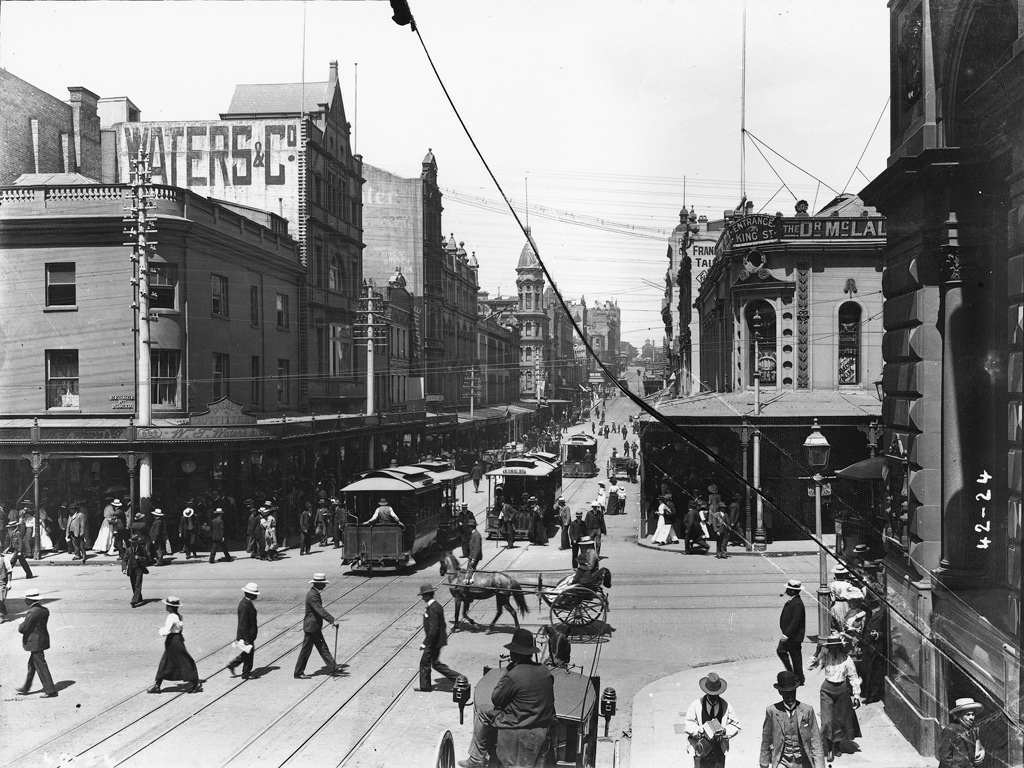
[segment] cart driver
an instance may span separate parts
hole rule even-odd
[[[381,498],[378,503],[378,506],[371,517],[366,523],[367,525],[382,524],[387,524],[398,525],[404,530],[405,526],[398,517],[395,511],[388,503],[387,498]]]
[[[538,766],[543,764],[550,730],[555,720],[554,680],[548,667],[534,661],[534,657],[539,651],[529,630],[520,628],[513,633],[512,641],[504,646],[510,653],[510,662],[491,694],[492,709],[477,708],[474,720],[473,736],[468,759],[457,762],[463,768],[481,768],[489,764],[489,754],[493,748],[501,766]]]
[[[599,578],[598,572],[599,562],[594,539],[590,536],[582,536],[579,541],[579,552],[576,573],[571,583],[576,584],[592,585],[598,582]]]

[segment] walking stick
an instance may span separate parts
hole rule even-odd
[[[339,628],[337,624],[335,624],[335,631],[334,654],[334,669],[332,675],[338,671],[337,654],[338,632]]]

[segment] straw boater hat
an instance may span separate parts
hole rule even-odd
[[[419,595],[421,596],[427,594],[433,595],[436,591],[434,586],[430,584],[424,584],[419,587]]]
[[[386,505],[388,504],[387,499],[382,497],[378,502],[379,505]]]
[[[118,507],[122,506],[122,502],[118,499],[115,498],[111,503],[112,506],[117,507]]]
[[[981,710],[983,708],[981,704],[972,699],[974,698],[966,697],[957,699],[956,698],[954,707],[949,710],[950,716],[961,713],[974,710],[975,711]]]
[[[582,517],[583,513],[582,509],[578,509],[575,511],[575,515],[578,517]]]
[[[841,564],[835,566],[832,570],[834,576],[846,575],[850,572],[845,565]]]
[[[591,504],[592,508],[601,508],[602,506],[601,502],[598,500],[594,500]]]
[[[559,496],[557,499],[557,501],[564,502],[565,500],[564,496]]]
[[[314,573],[312,578],[309,583],[313,584],[318,583],[327,583],[327,576],[323,573]]]
[[[787,583],[786,588],[786,594],[792,595],[799,594],[802,590],[802,582],[794,579],[790,579]]]
[[[722,694],[727,688],[727,682],[721,678],[715,672],[711,672],[707,675],[699,680],[699,686],[703,692],[709,695],[716,696]]]
[[[870,546],[866,544],[861,543],[856,545],[853,549],[853,553],[856,555],[866,555],[870,550]]]
[[[248,582],[242,590],[245,594],[250,594],[258,596],[260,594],[257,583],[252,582]]]
[[[589,536],[584,536],[579,539],[578,544],[581,545],[589,544],[593,544],[594,542],[593,538]]]
[[[185,507],[182,512],[182,517],[188,518],[193,517],[195,513],[193,507]]]
[[[223,514],[223,509],[220,507],[214,508],[213,515],[218,515]]]
[[[782,671],[777,674],[777,683],[773,684],[776,689],[780,691],[793,691],[798,687],[794,673],[787,670],[788,671]]]
[[[181,606],[181,602],[179,598],[174,596],[168,596],[162,601],[165,605],[177,608]]]
[[[533,633],[526,629],[520,628],[515,630],[511,642],[502,646],[511,652],[526,655],[531,655],[539,652],[539,649],[535,646]]]
[[[160,508],[157,508],[153,509],[151,514],[155,517],[162,517],[165,515],[164,514]]]
[[[25,592],[24,598],[25,600],[34,601],[40,601],[40,594],[38,589],[31,589]]]

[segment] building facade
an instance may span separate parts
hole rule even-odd
[[[986,705],[980,733],[989,755],[986,764],[1018,766],[1024,762],[1020,721],[1022,612],[1021,595],[1022,369],[1024,334],[1024,130],[1024,5],[1016,0],[972,1],[899,0],[890,4],[891,117],[889,166],[861,194],[887,216],[889,228],[884,260],[884,439],[888,475],[886,539],[891,660],[885,700],[886,712],[922,753],[931,754],[955,697],[972,696]]]
[[[519,393],[520,399],[538,402],[552,395],[553,387],[551,364],[552,357],[551,322],[545,303],[545,282],[543,270],[531,244],[528,240],[522,248],[516,270],[516,280],[518,299],[515,315],[519,324],[520,336],[520,362]]]
[[[607,367],[613,378],[617,378],[621,371],[620,339],[621,315],[618,305],[614,300],[595,301],[590,308],[587,315],[588,319],[587,332],[591,345],[599,360]]]

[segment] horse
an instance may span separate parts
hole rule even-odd
[[[510,603],[509,598],[513,599],[521,614],[528,614],[528,608],[520,583],[503,572],[475,572],[472,584],[465,584],[467,570],[461,567],[457,558],[449,550],[442,559],[440,565],[440,574],[447,577],[447,581],[450,592],[455,600],[455,613],[452,625],[452,633],[458,632],[460,624],[460,613],[475,628],[479,625],[467,614],[471,602],[493,598],[497,601],[497,612],[487,631],[493,631],[495,624],[506,608],[514,620],[516,629],[520,629],[516,611]]]

